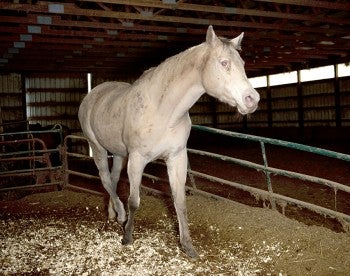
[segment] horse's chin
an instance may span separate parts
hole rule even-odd
[[[252,113],[257,109],[258,105],[256,104],[253,106],[246,106],[243,104],[238,104],[236,100],[232,99],[227,100],[225,99],[219,99],[223,102],[227,102],[226,103],[233,107],[236,107],[239,113],[244,116]]]
[[[240,114],[244,116],[245,115],[247,115],[253,113],[257,108],[257,104],[256,106],[248,108],[246,107],[237,106],[237,109]]]

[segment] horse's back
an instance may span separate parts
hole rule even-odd
[[[82,104],[83,106],[84,102],[89,102],[90,104],[98,100],[99,98],[104,97],[110,95],[116,94],[118,95],[124,92],[126,88],[127,88],[131,85],[130,84],[125,82],[105,82],[100,84],[95,87],[87,94],[83,100]]]
[[[129,83],[123,82],[105,82],[101,84],[100,84],[95,87],[86,95],[81,104],[79,110],[79,119],[81,123],[84,121],[89,119],[91,111],[95,106],[98,101],[105,98],[112,98],[113,96],[117,96],[123,93],[130,85]]]

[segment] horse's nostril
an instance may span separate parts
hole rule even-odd
[[[249,95],[245,97],[245,103],[247,107],[251,107],[255,105],[255,101],[253,97]]]

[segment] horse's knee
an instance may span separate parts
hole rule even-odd
[[[128,207],[130,212],[134,212],[139,208],[140,202],[140,198],[138,197],[139,198],[130,197],[128,201]]]

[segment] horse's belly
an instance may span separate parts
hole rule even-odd
[[[178,125],[171,127],[165,124],[161,124],[160,122],[156,123],[149,124],[147,128],[145,123],[143,128],[141,127],[134,129],[133,135],[130,135],[127,140],[128,148],[129,151],[137,151],[145,157],[149,161],[151,161],[159,158],[163,159],[167,159],[169,156],[174,155],[183,150],[186,146],[190,131],[191,125],[190,118],[185,117]]]
[[[122,132],[118,122],[117,122],[113,124],[110,124],[106,125],[103,127],[95,127],[95,134],[96,138],[101,145],[102,146],[108,151],[111,153],[120,155],[125,156],[127,155],[127,148],[123,141],[122,136]]]

